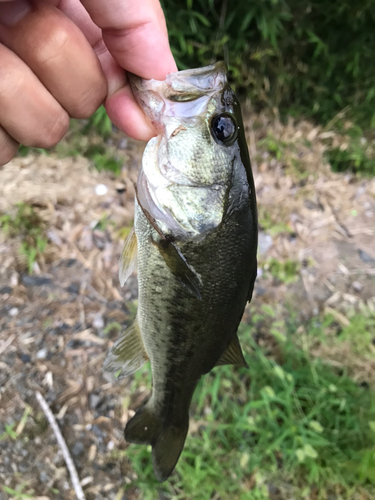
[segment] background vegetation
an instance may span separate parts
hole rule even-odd
[[[256,2],[252,0],[243,0],[236,2],[225,0],[162,0],[168,23],[170,40],[175,58],[180,68],[204,65],[224,56],[228,63],[234,84],[258,103],[267,103],[289,112],[304,113],[326,123],[344,108],[348,107],[347,113],[366,127],[375,124],[375,66],[373,62],[375,50],[375,4],[373,0],[359,0],[355,2],[348,0],[264,0]]]
[[[242,0],[238,2],[223,0],[161,0],[167,20],[172,51],[180,69],[205,65],[224,58],[229,66],[232,83],[239,95],[250,97],[255,108],[266,107],[278,110],[283,118],[289,115],[309,117],[324,125],[330,125],[332,119],[341,129],[345,118],[347,131],[352,139],[346,151],[332,151],[328,158],[335,170],[360,172],[373,175],[375,171],[375,160],[367,145],[373,137],[372,130],[375,124],[375,32],[373,28],[375,19],[375,0],[361,0],[354,2],[347,0],[264,0],[256,2],[252,0]],[[365,142],[359,143],[358,132]]]

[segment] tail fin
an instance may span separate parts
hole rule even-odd
[[[188,420],[181,426],[177,426],[163,422],[159,415],[154,412],[151,405],[148,402],[144,407],[138,410],[136,414],[127,424],[125,430],[125,439],[129,442],[139,444],[151,444],[154,473],[159,482],[163,482],[169,477],[175,467],[183,448],[188,430]]]

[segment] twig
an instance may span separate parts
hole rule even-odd
[[[326,200],[331,210],[331,211],[335,218],[336,222],[338,225],[342,230],[345,236],[346,236],[349,238],[353,238],[353,236],[345,225],[340,219],[337,212],[328,198],[326,198]]]
[[[75,493],[78,500],[85,500],[85,496],[81,486],[77,471],[75,467],[74,463],[71,457],[67,446],[59,428],[55,418],[48,405],[41,393],[37,391],[36,393],[36,397],[54,433],[62,453],[69,472]]]
[[[5,341],[0,345],[0,354],[1,354],[6,351],[6,350],[12,343],[16,337],[16,335],[15,334],[11,336]]]

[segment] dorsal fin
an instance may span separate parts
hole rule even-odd
[[[244,358],[240,344],[237,333],[227,348],[223,353],[216,364],[216,366],[231,364],[237,365],[239,366],[248,368],[249,367]]]
[[[125,241],[123,250],[120,258],[119,269],[119,280],[122,287],[135,269],[137,265],[137,239],[134,226],[133,226]]]

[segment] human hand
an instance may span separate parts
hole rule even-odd
[[[68,128],[69,116],[79,118],[90,116],[104,100],[110,118],[114,124],[131,136],[140,140],[147,140],[155,134],[134,100],[124,69],[146,78],[164,79],[167,73],[176,71],[176,66],[170,51],[164,17],[158,0],[145,0],[141,3],[130,0],[47,0],[33,0],[31,5],[24,0],[0,1],[0,165],[5,163],[13,157],[20,142],[27,146],[50,147],[59,141]]]

